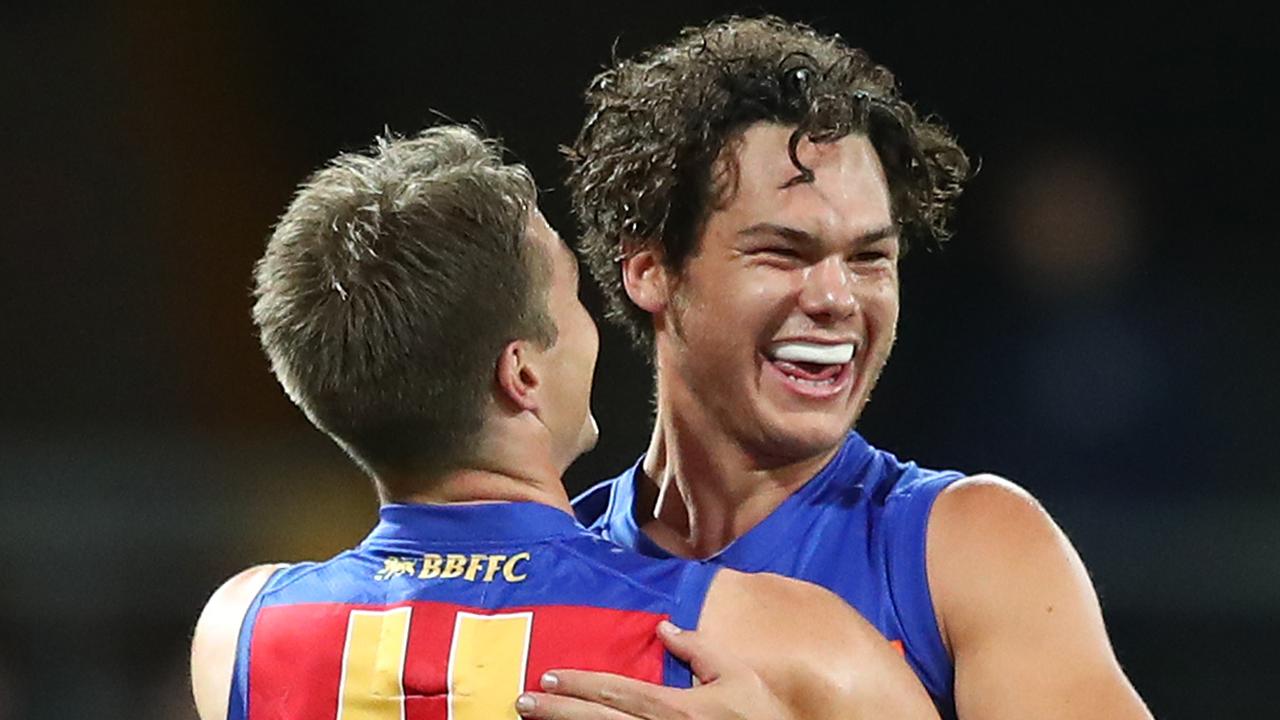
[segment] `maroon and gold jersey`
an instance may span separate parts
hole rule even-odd
[[[292,565],[273,574],[248,610],[240,633],[228,716],[235,720],[515,720],[514,699],[524,689],[537,689],[540,674],[555,667],[606,671],[675,686],[689,686],[689,668],[666,653],[655,633],[657,622],[667,618],[682,627],[694,628],[714,569],[694,562],[645,558],[622,550],[587,532],[562,510],[530,502],[465,505],[390,505],[382,508],[380,525],[357,547],[326,562]]]

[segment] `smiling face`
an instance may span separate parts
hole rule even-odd
[[[673,416],[689,418],[702,433],[711,428],[765,463],[785,464],[825,455],[837,447],[862,410],[892,347],[899,310],[898,239],[884,173],[873,147],[864,135],[851,135],[830,143],[801,142],[797,149],[799,161],[814,172],[814,182],[793,182],[798,174],[786,151],[792,127],[761,123],[751,127],[725,151],[736,153],[737,184],[726,205],[710,214],[696,250],[679,273],[669,279],[666,300],[655,316],[659,381]]]

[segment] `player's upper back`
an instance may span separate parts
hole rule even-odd
[[[198,630],[192,661],[198,701],[201,695],[200,636],[217,635],[223,650],[221,672],[233,663],[225,648],[234,645],[233,672],[221,689],[229,699],[227,717],[243,720],[339,717],[347,719],[513,717],[512,701],[547,669],[568,666],[603,670],[668,684],[688,684],[688,671],[668,657],[653,633],[657,622],[668,617],[683,627],[694,627],[712,571],[693,563],[656,561],[626,553],[584,532],[565,512],[531,502],[456,506],[393,505],[382,508],[380,523],[361,545],[326,562],[262,570],[231,580],[227,597],[212,599]],[[218,683],[208,683],[201,709],[206,720],[217,714]],[[234,644],[225,638],[230,623],[216,616],[242,617]]]

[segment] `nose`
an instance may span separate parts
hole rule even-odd
[[[819,262],[811,265],[805,269],[798,302],[802,311],[814,318],[832,320],[843,320],[858,311],[859,304],[854,291],[855,278],[842,257],[836,256],[828,256]]]

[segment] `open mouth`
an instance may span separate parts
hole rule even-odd
[[[802,387],[828,391],[837,389],[850,374],[851,363],[857,347],[852,343],[831,344],[807,342],[788,341],[774,344],[767,349],[766,355],[772,365],[789,380]]]

